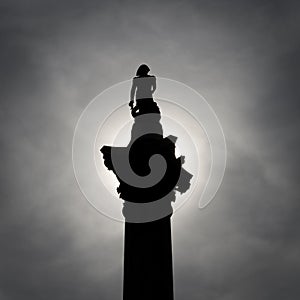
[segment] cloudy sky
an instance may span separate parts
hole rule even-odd
[[[73,174],[71,152],[73,133],[78,118],[91,99],[112,84],[131,78],[140,63],[147,62],[155,75],[181,81],[200,92],[210,103],[221,121],[227,141],[228,155],[227,169],[221,188],[211,205],[202,211],[197,209],[197,202],[190,202],[173,216],[173,241],[176,299],[247,300],[285,299],[294,300],[300,297],[299,279],[300,275],[299,236],[300,220],[299,177],[300,127],[299,120],[300,6],[297,1],[150,1],[146,3],[142,1],[16,0],[0,0],[0,93],[1,171],[0,234],[1,238],[0,259],[0,300],[39,299],[77,300],[84,299],[121,299],[122,287],[122,252],[123,224],[104,217],[91,207],[80,192]]]

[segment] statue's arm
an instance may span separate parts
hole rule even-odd
[[[133,78],[132,83],[132,85],[130,93],[130,99],[129,106],[131,106],[132,108],[134,101],[134,100],[136,89],[137,88],[135,80]]]
[[[153,82],[151,88],[152,93],[154,93],[154,92],[156,89],[156,77],[153,77]]]

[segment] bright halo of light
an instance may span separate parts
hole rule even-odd
[[[183,167],[193,175],[190,188],[187,193],[181,195],[177,193],[176,201],[173,206],[175,212],[188,200],[194,197],[199,198],[199,207],[203,208],[208,205],[216,193],[221,183],[224,174],[226,162],[226,146],[222,128],[216,115],[204,98],[194,90],[180,82],[163,78],[157,78],[157,90],[154,97],[161,110],[161,121],[165,136],[174,135],[178,138],[176,145],[177,153],[186,157]],[[92,206],[99,212],[117,221],[123,221],[122,210],[122,201],[118,196],[116,189],[118,183],[113,173],[108,171],[103,163],[102,156],[99,150],[103,145],[121,146],[126,147],[130,139],[130,132],[133,122],[128,105],[128,100],[123,97],[129,94],[131,81],[129,80],[115,85],[104,91],[92,100],[82,113],[75,128],[72,147],[72,157],[75,176],[81,191]]]

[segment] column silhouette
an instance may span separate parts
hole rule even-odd
[[[182,166],[185,157],[175,157],[175,145],[177,138],[173,136],[163,137],[163,130],[160,120],[161,116],[159,107],[153,99],[153,94],[156,89],[156,77],[147,73],[151,70],[147,65],[141,65],[138,69],[136,75],[133,79],[129,104],[134,122],[131,132],[131,139],[127,147],[119,147],[103,146],[100,151],[103,155],[104,163],[108,170],[112,170],[120,183],[117,191],[124,202],[122,210],[125,220],[123,281],[123,300],[152,300],[156,299],[173,300],[174,296],[173,285],[172,237],[171,227],[172,205],[176,198],[176,191],[183,193],[188,190],[192,176]],[[164,160],[165,168],[162,177],[159,171],[154,173],[162,168],[161,160],[153,160],[150,165],[151,156],[159,154]]]

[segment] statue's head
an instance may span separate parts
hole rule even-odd
[[[150,71],[150,68],[145,64],[143,64],[139,66],[136,72],[136,76],[140,77],[147,76],[149,71]]]

